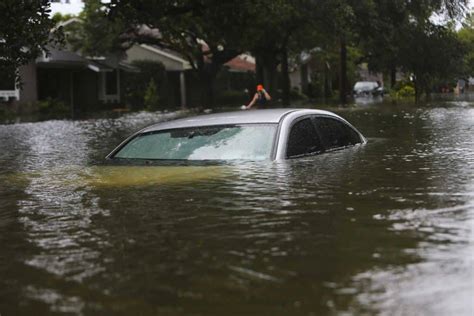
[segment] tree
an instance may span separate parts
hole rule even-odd
[[[210,0],[154,1],[150,0],[114,0],[111,6],[111,16],[119,17],[127,22],[130,27],[126,39],[133,42],[153,44],[179,52],[186,57],[196,70],[203,85],[203,104],[212,106],[214,93],[213,89],[214,81],[223,64],[245,51],[251,51],[257,58],[257,80],[265,84],[271,92],[275,92],[277,66],[281,65],[283,76],[283,99],[285,104],[289,103],[288,55],[291,51],[292,37],[304,31],[312,22],[311,15],[319,2],[315,0],[252,0],[232,1]]]
[[[421,0],[417,1],[403,0],[384,1],[380,0],[323,0],[322,5],[324,15],[321,20],[325,26],[326,34],[336,34],[340,45],[340,64],[339,87],[341,104],[346,102],[347,88],[347,46],[360,46],[364,53],[360,62],[367,61],[371,69],[390,72],[393,80],[397,67],[401,67],[409,71],[413,71],[413,66],[417,63],[413,61],[414,55],[410,54],[411,48],[405,45],[409,40],[414,45],[421,45],[428,38],[437,43],[436,37],[431,32],[436,29],[437,34],[449,41],[446,36],[450,32],[440,32],[441,28],[436,28],[431,20],[434,14],[445,15],[450,19],[458,18],[465,8],[466,0]],[[401,55],[407,57],[411,56],[410,60],[400,60]],[[425,54],[418,49],[420,59]],[[420,39],[421,43],[414,39]],[[418,66],[417,70],[422,71]],[[436,68],[436,64],[431,66]]]
[[[39,1],[19,0],[2,0],[0,3],[0,71],[6,72],[11,71],[15,71],[21,66],[30,62],[47,50],[47,45],[52,42],[60,40],[59,32],[51,33],[51,29],[54,27],[53,21],[49,18],[50,8],[50,1],[44,0]]]
[[[466,50],[466,53],[463,60],[463,68],[462,75],[465,77],[474,76],[474,15],[471,13],[467,18],[462,29],[460,29],[458,33],[458,37],[461,42],[464,46]]]
[[[111,19],[108,17],[109,9],[101,0],[85,0],[84,10],[80,13],[79,18],[83,23],[75,23],[67,26],[65,30],[67,43],[71,45],[74,50],[78,51],[82,54],[88,56],[104,56],[112,54],[118,54],[122,53],[124,48],[121,41],[121,36],[125,30],[125,26],[120,19]]]
[[[391,28],[392,32],[376,32],[389,35],[384,39],[379,36],[378,47],[386,47],[385,51],[376,48],[372,44],[374,54],[371,60],[373,65],[374,61],[391,68],[392,78],[394,75],[394,70],[398,67],[408,73],[413,73],[416,101],[418,102],[423,93],[429,96],[434,81],[448,81],[460,71],[460,61],[464,52],[464,47],[457,39],[451,23],[443,24],[439,22],[435,23],[432,20],[433,14],[444,15],[450,20],[458,18],[465,8],[466,1],[460,0],[427,0],[414,3],[404,3],[392,4],[392,6],[378,7],[380,19],[379,27],[385,25],[384,29]],[[389,12],[398,12],[394,16]]]
[[[258,0],[253,2],[253,12],[251,16],[255,18],[247,31],[251,35],[249,39],[249,50],[256,56],[257,64],[257,81],[264,84],[273,95],[276,91],[276,77],[278,64],[281,69],[281,77],[282,99],[283,105],[289,105],[290,101],[289,59],[289,55],[293,53],[299,53],[305,49],[311,49],[315,45],[311,35],[315,26],[315,15],[318,11],[317,4],[320,2],[316,0],[300,0],[296,1],[286,0]]]
[[[199,81],[202,85],[202,106],[214,106],[214,81],[222,65],[242,53],[246,42],[246,26],[251,22],[248,16],[251,12],[252,4],[250,0],[246,0],[238,2],[225,2],[217,0],[158,1],[148,0],[115,0],[110,3],[110,16],[115,19],[119,19],[127,25],[127,30],[121,37],[122,41],[129,43],[146,43],[174,50],[184,56],[196,71],[199,77]]]
[[[450,80],[458,74],[459,74],[462,68],[462,62],[465,51],[463,46],[457,38],[456,34],[453,30],[438,25],[429,24],[425,25],[406,25],[411,28],[406,30],[406,34],[404,42],[400,43],[400,61],[402,69],[413,74],[413,78],[415,86],[415,93],[417,103],[424,92],[428,97],[432,89],[432,84],[437,80]]]

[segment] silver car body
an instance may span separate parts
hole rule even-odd
[[[132,135],[123,142],[106,157],[110,159],[126,144],[137,135],[144,133],[183,128],[225,125],[254,124],[278,124],[278,129],[276,138],[273,147],[272,160],[279,160],[286,159],[286,152],[289,134],[292,126],[302,119],[313,116],[322,117],[329,117],[340,121],[352,128],[361,137],[361,144],[366,143],[366,139],[359,131],[343,118],[329,111],[309,109],[265,109],[261,110],[256,110],[229,112],[210,114],[184,118],[166,122],[158,123],[145,128]]]

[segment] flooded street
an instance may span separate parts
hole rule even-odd
[[[431,315],[474,315],[474,100],[459,101],[441,101],[424,107],[384,105],[367,105],[336,111],[360,130],[368,139],[367,145],[314,157],[278,162],[264,162],[211,166],[137,167],[104,165],[104,157],[125,137],[142,127],[161,120],[168,120],[180,114],[134,113],[120,118],[76,121],[54,121],[0,125],[0,316],[66,314],[89,315],[311,315],[334,314]]]

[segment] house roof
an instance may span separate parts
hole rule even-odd
[[[74,52],[49,46],[48,50],[48,54],[44,54],[36,59],[36,63],[41,67],[64,68],[87,68],[95,72],[107,72],[116,69],[121,69],[127,71],[135,71],[134,67],[118,60],[114,58],[102,58],[98,59],[86,58]]]
[[[247,58],[240,56],[238,56],[226,63],[225,66],[229,67],[230,71],[239,72],[254,72],[256,71],[256,67],[255,63],[250,62]]]
[[[65,50],[60,49],[52,47],[48,47],[48,52],[37,58],[36,61],[39,64],[64,64],[82,66],[88,63],[88,60],[76,53],[71,51]]]
[[[183,67],[188,69],[191,68],[189,62],[178,53],[174,51],[169,49],[165,49],[158,46],[154,45],[141,44],[140,46],[143,48],[152,52],[160,55],[164,57],[183,64]]]

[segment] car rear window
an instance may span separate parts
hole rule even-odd
[[[161,131],[137,135],[121,148],[113,157],[123,159],[177,160],[263,160],[271,158],[274,140],[277,128],[277,124],[242,124],[244,125],[198,127],[177,129]]]
[[[360,137],[358,133],[352,128],[343,122],[332,118],[322,117],[314,117],[314,123],[318,130],[322,140],[327,150],[353,145],[362,142]]]

